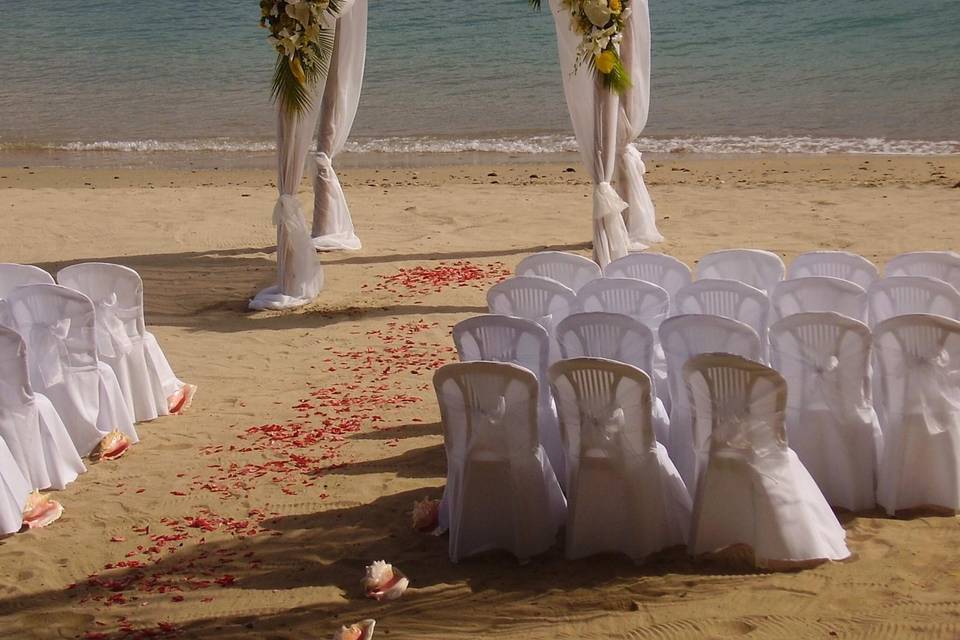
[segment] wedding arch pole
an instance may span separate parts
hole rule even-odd
[[[615,186],[618,193],[628,206],[624,213],[630,251],[640,251],[665,240],[656,227],[655,208],[644,181],[645,168],[639,148],[633,141],[641,134],[647,122],[650,95],[651,39],[648,0],[630,0],[631,15],[626,22],[620,53],[624,66],[632,80],[631,85],[621,96],[618,126],[618,149]]]
[[[286,309],[306,305],[316,298],[323,286],[323,272],[316,255],[297,192],[305,171],[305,166],[319,115],[321,85],[317,89],[309,107],[303,112],[291,111],[278,102],[277,139],[279,196],[274,208],[273,222],[277,229],[277,284],[260,291],[249,303],[250,309]]]
[[[297,193],[304,174],[306,161],[316,130],[327,75],[335,41],[337,19],[353,0],[260,0],[260,25],[270,30],[269,41],[277,53],[272,92],[277,108],[278,199],[274,207],[273,221],[277,229],[277,279],[275,284],[259,292],[249,303],[250,309],[286,309],[305,305],[314,300],[323,287],[323,275]]]
[[[320,120],[315,161],[313,226],[312,231],[314,248],[321,251],[342,250],[360,250],[361,243],[355,232],[347,201],[332,161],[343,149],[350,133],[359,103],[364,72],[367,37],[368,0],[357,0],[338,18],[331,62],[321,103]]]
[[[620,96],[603,85],[598,73],[594,73],[588,65],[578,58],[583,36],[573,31],[570,13],[563,0],[550,0],[550,6],[554,16],[560,65],[566,101],[582,161],[590,174],[593,184],[593,258],[602,266],[628,253],[628,237],[622,213],[629,206],[616,192],[611,183],[614,177],[617,146],[617,128]]]

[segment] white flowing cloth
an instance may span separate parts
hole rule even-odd
[[[319,251],[344,250],[360,250],[361,243],[355,232],[346,198],[332,163],[334,158],[342,151],[349,136],[359,103],[365,63],[368,5],[367,0],[357,0],[338,19],[333,53],[321,105],[319,132],[315,160],[313,230],[313,245]]]
[[[314,88],[309,108],[299,114],[288,112],[278,104],[277,148],[278,152],[278,185],[279,197],[274,209],[273,221],[277,229],[277,259],[278,275],[276,284],[261,291],[251,300],[249,307],[253,310],[294,308],[308,304],[320,293],[324,281],[322,268],[318,261],[301,206],[296,194],[304,174],[306,158],[309,152],[320,111],[320,97],[324,89],[323,83]]]
[[[581,37],[570,28],[570,13],[561,0],[550,0],[556,27],[559,57],[566,99],[582,160],[590,173],[593,182],[594,258],[602,267],[632,250],[640,250],[663,239],[656,229],[653,205],[643,181],[644,166],[639,151],[631,142],[642,130],[646,123],[649,100],[650,42],[648,8],[646,0],[633,0],[621,49],[621,57],[633,84],[632,88],[621,97],[606,89],[585,64],[573,72]],[[615,178],[619,184],[616,190],[611,183]]]

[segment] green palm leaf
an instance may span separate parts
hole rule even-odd
[[[305,81],[301,82],[295,75],[291,66],[293,60],[282,54],[278,54],[273,76],[271,90],[271,98],[278,103],[283,110],[298,114],[303,113],[311,107],[312,101],[311,97],[312,89],[316,84],[324,81],[328,73],[335,40],[335,27],[322,29],[315,40],[296,54],[302,67]],[[344,8],[344,0],[330,0],[327,11],[334,19],[340,16]]]

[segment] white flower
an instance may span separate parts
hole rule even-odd
[[[583,10],[590,22],[598,27],[603,27],[609,22],[612,12],[608,5],[608,0],[584,0],[582,6]]]

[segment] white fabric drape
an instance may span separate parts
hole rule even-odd
[[[249,303],[251,309],[283,309],[302,306],[311,302],[323,288],[323,271],[318,261],[300,203],[296,195],[305,170],[305,164],[319,116],[320,98],[324,88],[321,84],[314,89],[309,108],[300,114],[290,113],[278,106],[277,148],[278,152],[278,190],[280,194],[274,209],[273,221],[277,229],[277,261],[278,275],[276,284],[261,291]]]
[[[593,180],[594,259],[602,266],[627,254],[630,249],[641,250],[650,242],[662,240],[653,223],[653,206],[642,180],[644,168],[637,149],[630,143],[645,125],[649,94],[649,22],[646,2],[639,0],[634,2],[621,52],[624,64],[635,87],[621,98],[604,87],[587,65],[583,65],[574,73],[577,49],[582,37],[571,30],[569,11],[560,0],[551,0],[550,5],[554,15],[563,85],[571,120],[583,161]],[[625,212],[636,232],[631,237],[625,223]],[[615,178],[624,183],[615,190],[611,183]],[[621,170],[617,170],[618,156],[623,166]]]
[[[631,12],[621,45],[620,55],[632,81],[632,87],[621,96],[618,129],[618,151],[616,171],[616,188],[619,194],[629,205],[624,214],[629,240],[629,251],[640,251],[665,240],[656,227],[654,206],[646,187],[643,176],[646,170],[640,151],[633,142],[642,132],[647,122],[650,93],[650,24],[647,0],[631,0]]]
[[[356,0],[352,7],[339,18],[330,68],[322,100],[315,167],[314,188],[313,243],[316,250],[360,250],[361,244],[355,232],[346,198],[332,163],[333,159],[342,151],[349,135],[358,108],[364,71],[367,35],[368,0]]]

